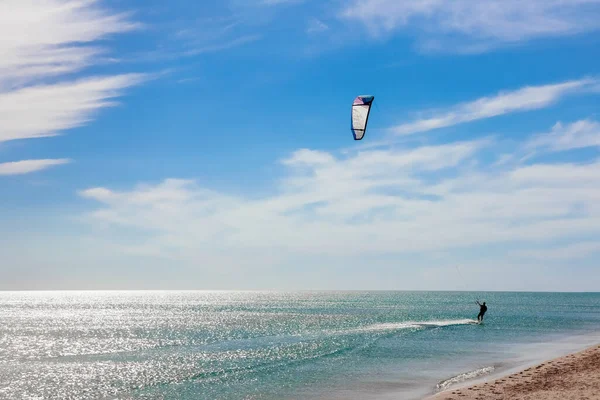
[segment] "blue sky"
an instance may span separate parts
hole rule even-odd
[[[0,4],[0,208],[1,289],[328,289],[595,290],[600,279],[600,101],[600,0],[531,0],[526,7],[520,1],[391,1],[228,0],[219,2],[115,0],[97,1],[6,1]],[[375,102],[365,140],[354,142],[350,128],[350,104],[358,94],[374,94]]]

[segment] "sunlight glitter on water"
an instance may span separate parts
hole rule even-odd
[[[5,292],[0,294],[0,399],[28,398],[81,399],[113,397],[133,399],[268,399],[336,397],[342,393],[369,393],[369,398],[387,398],[389,390],[406,390],[405,397],[419,389],[430,390],[445,377],[476,370],[482,362],[502,360],[506,353],[503,347],[536,340],[548,334],[582,332],[600,327],[600,296],[585,297],[560,294],[485,294],[492,305],[488,322],[483,326],[470,325],[474,313],[469,294],[418,292],[192,292]],[[574,314],[572,309],[583,303],[588,306],[586,315]],[[536,304],[534,316],[530,308],[520,304]]]

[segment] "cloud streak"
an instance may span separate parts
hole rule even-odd
[[[220,43],[207,45],[196,47],[194,49],[186,51],[184,54],[188,56],[193,56],[201,54],[221,51],[245,45],[260,40],[263,36],[256,34],[251,35],[246,35],[242,36]]]
[[[596,0],[532,0],[526,3],[515,0],[491,0],[483,2],[474,0],[458,0],[454,1],[434,0],[425,1],[413,0],[402,1],[388,0],[353,0],[340,13],[340,18],[363,23],[374,36],[389,34],[402,30],[419,38],[421,49],[432,51],[458,51],[479,52],[508,43],[522,43],[532,39],[575,35],[600,29],[600,1]]]
[[[13,162],[0,163],[0,176],[15,175],[23,175],[43,170],[55,166],[67,164],[72,161],[68,159],[41,159],[37,160],[25,160]]]
[[[90,122],[98,110],[115,105],[125,89],[141,83],[151,76],[143,74],[127,74],[100,76],[91,76],[84,72],[87,67],[100,65],[105,62],[102,58],[108,54],[108,49],[98,45],[98,41],[139,28],[140,24],[130,21],[128,14],[112,12],[102,7],[94,0],[55,0],[33,1],[7,0],[0,3],[0,94],[0,142],[55,136],[66,130],[80,127]],[[1,164],[3,175],[23,174],[41,170],[51,166],[67,163],[66,159],[52,160],[26,160]],[[80,73],[80,78],[74,79],[72,73]]]
[[[457,105],[445,110],[431,112],[429,117],[419,119],[392,127],[391,131],[396,135],[408,135],[456,125],[513,113],[541,109],[555,104],[565,96],[583,92],[599,82],[594,79],[582,79],[553,84],[538,86],[529,86],[513,91],[499,93],[495,96],[485,97],[469,102]]]
[[[578,121],[565,125],[559,122],[555,124],[549,133],[537,135],[526,143],[525,149],[550,152],[555,152],[590,147],[600,147],[600,123],[588,119]]]
[[[149,77],[141,74],[126,74],[116,76],[88,78],[77,81],[47,85],[38,85],[0,94],[0,118],[3,122],[0,134],[0,142],[19,139],[26,139],[53,136],[64,130],[81,126],[90,121],[93,114],[99,110],[116,104],[114,100],[122,94],[122,90],[140,83]]]
[[[112,35],[126,32],[136,29],[140,25],[129,20],[128,15],[111,13],[98,6],[96,1],[76,1],[58,0],[36,1],[6,0],[0,3],[0,47],[0,88],[24,84],[44,78],[75,72],[98,62],[98,57],[107,50],[90,44]]]
[[[313,18],[309,20],[306,31],[309,34],[315,34],[324,32],[328,30],[329,30],[329,26],[319,19]]]

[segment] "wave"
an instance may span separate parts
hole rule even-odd
[[[439,382],[436,386],[436,391],[442,391],[447,389],[451,386],[472,379],[485,375],[489,374],[495,370],[495,366],[488,366],[482,368],[464,373],[458,375],[443,381]]]
[[[270,359],[261,359],[260,355],[248,365],[236,366],[223,366],[214,370],[202,371],[172,378],[156,384],[151,384],[139,389],[139,391],[150,390],[153,386],[158,387],[187,382],[193,382],[204,381],[204,382],[242,379],[243,376],[271,371],[277,371],[290,366],[312,362],[321,359],[340,356],[353,351],[371,346],[380,339],[400,330],[438,328],[451,326],[472,324],[477,321],[469,319],[454,320],[412,321],[393,323],[383,323],[375,324],[343,330],[322,331],[313,335],[300,335],[294,336],[295,340],[287,344],[293,345],[306,341],[318,343],[328,336],[344,336],[348,335],[355,336],[342,340],[337,346],[321,348],[313,352],[287,354],[283,357],[277,357]],[[268,340],[276,338],[282,339],[282,337],[272,336]],[[447,381],[452,385],[454,377]],[[268,339],[264,337],[260,339]]]
[[[390,331],[406,329],[419,329],[443,327],[461,325],[467,325],[477,323],[477,321],[472,319],[461,319],[457,320],[445,320],[423,321],[410,321],[398,323],[384,323],[365,326],[342,331],[336,331],[336,333],[341,333],[350,334],[367,332]]]
[[[460,319],[458,320],[450,320],[430,321],[420,322],[416,323],[424,327],[441,327],[457,325],[465,325],[477,323],[477,321],[472,319]]]
[[[460,320],[441,320],[375,324],[351,329],[324,332],[325,336],[334,335],[353,335],[365,333],[377,333],[376,337],[372,338],[364,342],[355,342],[351,341],[340,347],[331,349],[326,349],[313,353],[299,355],[286,359],[279,359],[267,360],[240,367],[221,368],[213,371],[204,371],[190,375],[178,381],[193,381],[211,379],[221,379],[242,374],[255,373],[266,370],[272,370],[295,364],[309,362],[319,359],[340,355],[360,348],[364,348],[372,345],[381,337],[381,333],[385,334],[399,330],[408,329],[420,329],[472,324],[474,320],[466,319]],[[295,338],[299,341],[308,340],[317,342],[324,339],[322,332],[320,334],[308,336],[300,335]]]

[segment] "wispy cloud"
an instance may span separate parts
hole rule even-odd
[[[583,91],[592,87],[598,82],[594,79],[580,79],[561,83],[538,86],[530,86],[508,92],[502,92],[490,97],[485,97],[469,102],[457,105],[445,110],[432,111],[428,117],[401,124],[392,128],[392,132],[397,135],[407,135],[460,124],[503,115],[511,113],[527,111],[544,108],[554,104],[565,96]]]
[[[89,215],[89,219],[110,228],[110,235],[118,235],[119,230],[134,228],[144,233],[134,247],[139,252],[144,249],[170,257],[193,259],[201,255],[232,251],[280,254],[343,256],[425,252],[455,250],[500,243],[538,246],[543,242],[565,240],[584,234],[591,235],[600,234],[600,166],[598,162],[493,166],[484,155],[494,141],[480,140],[411,148],[356,152],[343,157],[330,152],[306,149],[298,150],[282,161],[289,173],[278,185],[279,191],[259,199],[245,198],[203,188],[193,181],[170,179],[158,184],[117,191],[104,187],[93,188],[80,192],[84,197],[99,202],[101,206]]]
[[[138,74],[127,74],[117,76],[89,78],[77,81],[47,85],[38,85],[4,93],[0,93],[0,120],[2,120],[2,129],[0,133],[0,142],[11,140],[53,136],[66,129],[74,128],[89,122],[93,114],[103,108],[115,105],[114,99],[121,95],[123,89],[138,84],[148,77]]]
[[[72,161],[68,159],[40,159],[38,160],[25,160],[14,162],[0,163],[0,175],[21,175],[39,171],[55,166],[66,164]]]
[[[191,50],[186,51],[184,54],[187,55],[197,55],[207,53],[220,51],[229,49],[237,47],[260,40],[262,36],[257,34],[251,35],[246,35],[229,40],[223,42],[200,46],[196,46]]]
[[[262,38],[262,33],[257,33],[256,28],[247,23],[239,16],[233,14],[228,16],[196,19],[182,23],[186,27],[180,29],[170,36],[168,51],[161,51],[157,56],[172,58],[195,56],[208,53],[219,52],[250,44],[259,40]]]
[[[535,134],[524,140],[514,149],[510,153],[500,154],[494,165],[499,166],[518,163],[517,164],[526,162],[537,156],[577,149],[596,147],[600,149],[600,124],[596,121],[589,119],[585,119],[565,124],[559,121],[553,126],[549,132]]]
[[[525,146],[525,150],[531,150],[551,152],[590,147],[600,147],[600,123],[587,119],[565,125],[560,122],[556,123],[550,132],[537,135],[527,142]]]
[[[111,13],[99,6],[95,0],[81,1],[58,0],[36,1],[6,0],[0,3],[0,47],[0,89],[26,83],[43,78],[78,71],[97,62],[99,57],[107,50],[94,43],[109,36],[133,30],[140,25],[129,20],[128,15]]]
[[[65,130],[81,126],[89,122],[97,111],[116,104],[116,99],[123,94],[123,90],[140,83],[150,76],[141,74],[129,74],[94,76],[85,73],[86,68],[104,63],[103,57],[108,54],[108,49],[98,45],[101,40],[136,29],[141,25],[130,20],[128,14],[111,12],[94,0],[56,0],[34,1],[7,0],[0,3],[0,105],[0,142],[12,140],[54,136]],[[2,164],[3,175],[27,173],[66,163],[66,159],[53,160],[27,160]],[[79,75],[78,80],[72,77],[76,71]]]
[[[482,51],[507,43],[519,43],[538,38],[564,36],[593,31],[600,28],[600,0],[575,0],[571,1],[553,0],[531,0],[526,3],[516,0],[491,0],[487,1],[467,0],[446,1],[442,0],[421,1],[417,0],[398,1],[392,0],[354,0],[341,11],[341,18],[362,22],[373,35],[387,34],[401,30],[407,31],[419,38],[422,47],[429,50],[444,51]]]
[[[309,20],[307,28],[307,33],[311,34],[324,32],[328,30],[329,26],[322,21],[316,18],[313,18]]]

